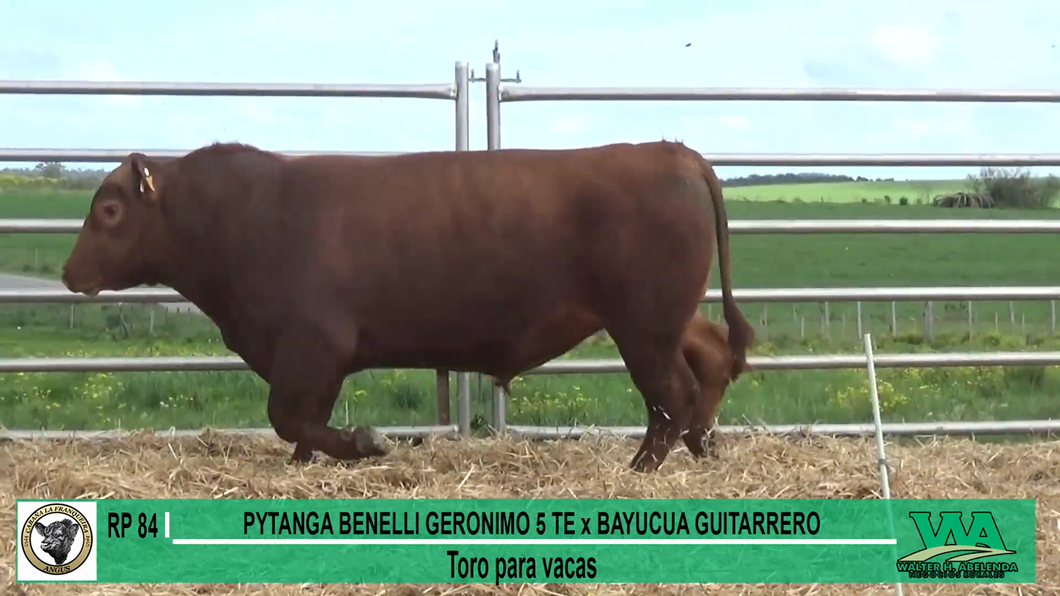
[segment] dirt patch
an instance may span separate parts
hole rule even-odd
[[[719,461],[695,462],[683,447],[675,450],[658,474],[644,475],[631,472],[627,466],[638,444],[633,441],[603,438],[539,443],[513,440],[427,441],[418,447],[398,446],[386,459],[350,465],[324,458],[303,467],[287,463],[292,448],[276,439],[207,435],[196,438],[134,437],[130,439],[83,442],[11,442],[0,445],[0,538],[5,554],[0,564],[0,592],[8,595],[99,594],[276,596],[280,595],[545,594],[582,595],[655,594],[702,594],[741,595],[778,594],[823,595],[894,594],[891,585],[672,585],[518,584],[506,586],[318,584],[30,585],[14,584],[15,498],[482,498],[880,498],[872,439],[724,437]],[[964,439],[938,439],[915,444],[888,445],[888,455],[892,465],[892,496],[896,498],[1038,498],[1037,585],[905,585],[905,595],[995,594],[1012,595],[1060,594],[1060,441],[1018,445],[979,443]]]

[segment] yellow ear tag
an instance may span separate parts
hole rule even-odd
[[[144,167],[144,173],[146,182],[149,189],[153,192],[155,192],[155,188],[153,184],[153,180],[151,175],[148,169]],[[142,194],[144,189],[142,181],[140,188]]]

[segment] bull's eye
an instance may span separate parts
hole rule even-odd
[[[118,212],[118,210],[116,206],[112,204],[109,204],[104,206],[103,210],[105,215],[109,218],[112,218],[116,216]]]

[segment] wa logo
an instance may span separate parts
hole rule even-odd
[[[958,511],[945,511],[938,513],[937,524],[930,512],[910,512],[909,516],[915,525],[923,547],[897,560],[897,570],[912,579],[937,578],[962,578],[999,579],[1004,577],[1007,572],[1018,572],[1017,563],[1009,561],[983,560],[1016,553],[1008,549],[993,514],[989,512],[973,512],[967,526],[963,513]]]

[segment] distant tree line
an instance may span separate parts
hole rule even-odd
[[[723,183],[729,187],[772,185],[849,182],[867,182],[871,181],[884,182],[893,182],[894,178],[881,178],[871,179],[860,176],[854,177],[843,175],[812,172],[808,173],[788,173],[764,175],[752,174],[747,176],[724,179]]]
[[[58,162],[42,162],[31,168],[8,168],[0,169],[0,189],[14,189],[92,190],[98,187],[109,170],[100,168],[90,169],[77,169],[69,168]]]

